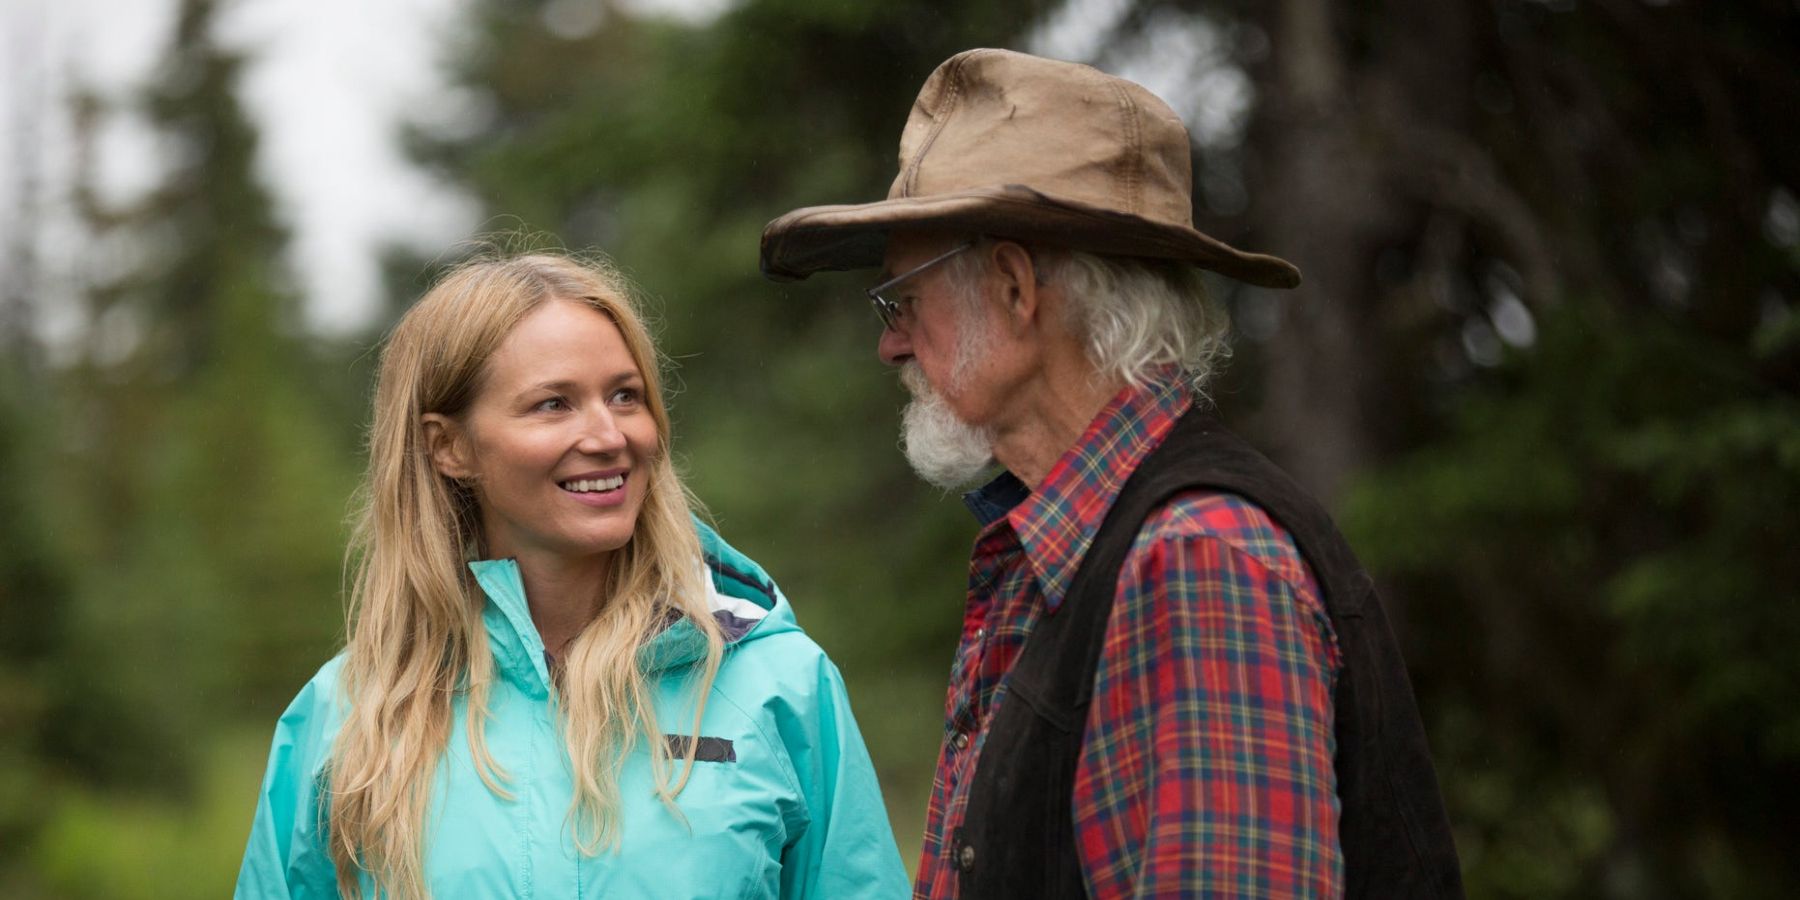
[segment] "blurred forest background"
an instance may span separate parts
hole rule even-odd
[[[1216,283],[1235,318],[1237,355],[1214,395],[1226,416],[1325,498],[1384,587],[1413,669],[1473,898],[1795,897],[1800,885],[1800,412],[1800,7],[1789,0],[1071,0],[1065,1],[741,0],[706,22],[653,17],[603,0],[470,0],[449,57],[469,108],[453,127],[413,128],[408,152],[480,202],[491,228],[516,223],[612,254],[653,296],[663,347],[678,365],[677,442],[693,484],[728,537],[776,573],[808,628],[843,667],[910,866],[917,846],[974,524],[956,502],[914,481],[895,449],[900,391],[873,355],[877,326],[852,275],[771,286],[755,268],[761,226],[790,207],[881,197],[912,96],[938,61],[971,45],[1036,49],[1152,82],[1193,126],[1200,227],[1297,262],[1308,281],[1289,295]],[[0,264],[0,897],[127,898],[224,896],[234,876],[275,716],[342,638],[340,561],[379,333],[449,258],[388,251],[388,304],[377,327],[349,338],[308,331],[286,252],[290,233],[252,167],[259,141],[236,91],[245,60],[213,38],[214,2],[180,0],[179,24],[157,72],[134,92],[71,91],[78,179],[107,116],[140,116],[163,135],[159,183],[126,205],[81,188],[77,337],[52,347],[31,323],[49,276],[30,239],[13,239]]]

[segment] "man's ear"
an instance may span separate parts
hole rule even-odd
[[[1010,323],[1016,328],[1030,326],[1041,313],[1042,289],[1034,259],[1025,247],[1013,241],[1001,240],[991,246],[993,270],[996,274]]]
[[[447,477],[458,480],[472,478],[476,472],[462,425],[450,417],[439,413],[425,413],[421,420],[424,446],[438,472]]]

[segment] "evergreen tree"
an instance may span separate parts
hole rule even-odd
[[[11,893],[11,873],[55,798],[55,746],[48,736],[57,723],[75,711],[66,693],[60,689],[58,658],[68,648],[68,608],[71,594],[64,564],[42,527],[48,498],[39,494],[47,465],[39,422],[50,413],[42,373],[24,365],[16,344],[12,353],[0,356],[0,461],[0,531],[0,892]]]
[[[1548,3],[1502,0],[1474,3],[1195,2],[1135,3],[1138,21],[1202,14],[1237,37],[1228,43],[1256,89],[1244,143],[1221,151],[1244,177],[1252,245],[1292,255],[1309,281],[1293,295],[1240,294],[1237,307],[1272,322],[1262,343],[1246,342],[1234,376],[1254,404],[1226,405],[1325,498],[1341,497],[1349,536],[1388,585],[1432,730],[1473,894],[1500,897],[1791,896],[1800,880],[1783,840],[1800,821],[1779,798],[1800,791],[1800,722],[1784,700],[1800,691],[1800,662],[1780,648],[1800,635],[1792,544],[1800,528],[1800,214],[1794,144],[1800,14],[1781,4]]]
[[[42,430],[34,426],[54,408],[48,401],[46,375],[32,325],[35,297],[41,288],[34,232],[27,223],[36,222],[42,172],[39,144],[41,59],[21,59],[8,90],[13,165],[2,176],[16,201],[17,221],[4,230],[4,253],[0,257],[0,451],[0,583],[0,894],[11,888],[8,872],[18,863],[19,850],[42,822],[44,786],[50,772],[43,741],[48,724],[63,714],[51,674],[53,662],[66,637],[68,587],[54,549],[40,525],[45,499],[38,494],[46,459]]]
[[[175,152],[152,191],[120,208],[84,189],[81,209],[96,238],[85,353],[67,375],[60,492],[72,500],[81,653],[69,663],[69,676],[81,690],[117,700],[127,716],[77,716],[59,724],[60,751],[87,769],[149,787],[179,786],[194,748],[223,717],[252,710],[265,719],[327,654],[336,628],[341,527],[353,464],[348,429],[322,416],[321,388],[343,383],[320,365],[298,331],[297,301],[282,256],[286,238],[254,173],[255,135],[235,95],[242,60],[218,47],[211,32],[216,6],[209,0],[182,0],[172,46],[152,84],[125,104]],[[109,104],[89,96],[79,117],[90,135]]]

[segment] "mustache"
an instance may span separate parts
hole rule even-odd
[[[900,367],[900,379],[903,385],[914,398],[932,397],[937,395],[937,391],[931,386],[926,378],[920,363],[915,360],[909,360]]]
[[[903,412],[903,431],[902,448],[910,464],[924,480],[948,492],[969,483],[992,462],[992,437],[984,430],[959,420],[943,396],[931,386],[917,362],[911,361],[901,367],[901,380],[913,396]]]

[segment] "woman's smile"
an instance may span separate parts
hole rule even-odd
[[[577,502],[598,507],[617,506],[624,503],[627,495],[624,490],[629,474],[626,470],[617,469],[608,471],[584,473],[558,482],[559,487]]]

